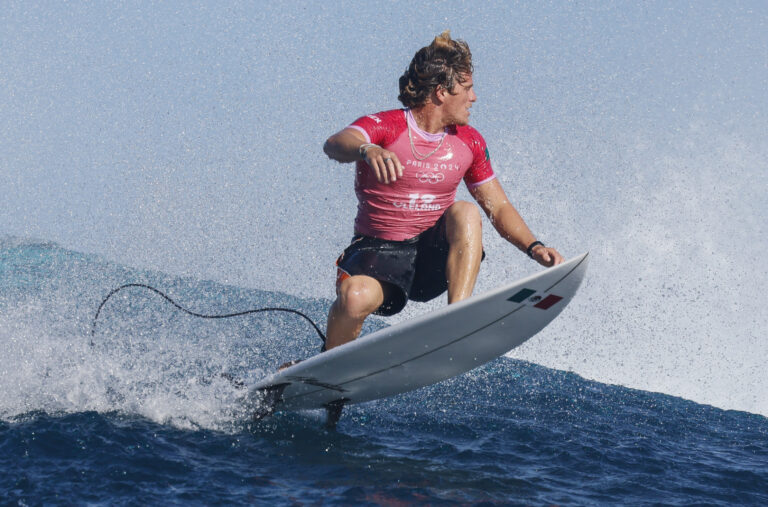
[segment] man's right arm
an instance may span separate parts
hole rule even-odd
[[[359,148],[367,142],[362,133],[355,129],[350,128],[346,128],[341,131],[331,136],[324,144],[323,149],[328,157],[339,162],[354,162],[362,159]]]
[[[331,136],[325,143],[323,149],[328,157],[341,163],[363,160],[372,168],[379,182],[387,183],[396,181],[397,177],[402,177],[403,171],[402,165],[395,154],[375,144],[368,143],[362,133],[352,128],[346,128]]]

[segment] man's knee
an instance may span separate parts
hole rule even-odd
[[[337,301],[344,313],[353,318],[363,319],[375,311],[383,302],[383,290],[380,283],[374,279],[366,276],[353,276],[344,280],[339,286],[337,290]]]
[[[446,225],[449,238],[456,234],[463,235],[463,234],[480,232],[482,228],[482,219],[477,206],[472,203],[465,201],[457,201],[447,210],[447,220]]]

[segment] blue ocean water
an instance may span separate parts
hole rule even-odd
[[[102,298],[115,286],[129,282],[148,283],[162,289],[187,307],[206,314],[265,306],[290,306],[306,312],[322,324],[327,302],[132,269],[43,242],[5,238],[0,243],[0,494],[5,504],[320,504],[400,505],[406,503],[453,504],[762,504],[768,503],[768,419],[758,414],[723,410],[671,396],[588,381],[575,374],[504,358],[446,382],[393,398],[348,407],[336,430],[325,430],[321,412],[279,414],[259,422],[252,421],[240,390],[217,374],[226,372],[246,380],[260,377],[284,359],[315,353],[320,343],[307,324],[280,314],[210,322],[187,316],[150,293],[126,290],[107,303],[91,338],[91,321]],[[386,324],[372,320],[367,331]]]

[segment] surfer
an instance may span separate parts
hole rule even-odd
[[[483,257],[480,213],[474,203],[455,200],[456,191],[462,180],[500,235],[545,267],[563,263],[563,257],[554,249],[537,240],[504,192],[491,166],[489,153],[483,137],[468,124],[471,106],[477,99],[473,86],[473,68],[470,49],[465,41],[452,39],[447,30],[417,52],[399,81],[399,99],[405,108],[376,113],[361,117],[325,141],[324,152],[335,161],[356,163],[355,189],[358,200],[353,239],[337,261],[336,299],[329,312],[326,350],[356,339],[365,319],[371,314],[390,316],[400,312],[409,300],[428,301],[446,292],[449,304],[471,296]]]

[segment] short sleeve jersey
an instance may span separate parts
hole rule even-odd
[[[352,123],[350,127],[362,133],[368,142],[376,144],[395,153],[403,166],[404,176],[388,184],[378,182],[374,172],[365,161],[358,161],[356,167],[355,189],[358,200],[358,211],[355,223],[356,233],[388,240],[402,241],[416,236],[433,225],[454,202],[458,186],[462,179],[470,190],[495,178],[485,141],[475,129],[469,126],[449,126],[444,133],[432,134],[420,130],[408,109],[398,109],[364,116]]]

